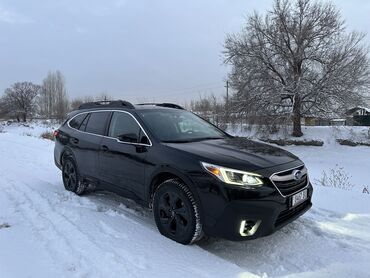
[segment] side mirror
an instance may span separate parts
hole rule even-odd
[[[122,142],[137,143],[138,143],[138,136],[136,134],[132,133],[128,134],[123,134],[118,136],[117,139]]]
[[[143,136],[140,141],[141,144],[144,144],[149,145],[150,144],[149,139],[145,136]]]

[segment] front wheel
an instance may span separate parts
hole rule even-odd
[[[202,238],[202,227],[199,210],[198,206],[191,192],[187,186],[180,181],[175,179],[171,179],[164,182],[160,185],[154,195],[153,206],[154,217],[159,231],[163,235],[177,242],[185,245],[194,243]]]

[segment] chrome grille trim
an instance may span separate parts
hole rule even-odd
[[[293,173],[287,175],[281,176],[276,175],[279,173],[275,173],[271,176],[271,180],[276,181],[287,181],[294,180],[294,177]],[[301,171],[303,176],[307,174],[307,169],[305,166]],[[303,166],[301,166],[296,168],[290,169],[293,170],[297,169],[299,168]],[[291,170],[285,170],[287,171],[282,171],[284,172],[289,171]]]
[[[309,179],[307,171],[307,169],[303,163],[302,165],[294,167],[294,168],[285,169],[285,170],[273,173],[269,178],[270,180],[281,196],[285,198],[293,195],[307,188],[309,184]],[[283,173],[289,171],[295,170],[299,170],[303,167],[301,170],[303,174],[304,175],[306,175],[307,181],[305,186],[292,193],[285,195],[284,195],[274,181],[279,182],[290,181],[294,180],[293,175],[291,174],[286,175],[282,176],[278,176],[278,174]]]

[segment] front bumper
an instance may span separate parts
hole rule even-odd
[[[219,217],[214,225],[208,228],[206,233],[214,236],[236,241],[241,240],[248,240],[270,235],[287,224],[293,221],[310,209],[312,205],[310,197],[309,199],[293,208],[290,208],[286,205],[271,201],[232,201],[226,206],[223,214]],[[242,235],[241,228],[244,220],[252,226],[257,224],[258,226],[253,234],[249,235]]]
[[[202,215],[203,229],[206,234],[210,236],[236,241],[249,240],[270,235],[287,224],[293,221],[310,209],[312,205],[311,201],[313,190],[311,183],[308,183],[306,187],[298,191],[308,189],[307,199],[298,205],[291,207],[291,196],[287,197],[283,197],[276,189],[273,185],[258,190],[250,191],[226,188],[222,189],[220,185],[215,184],[206,186],[204,179],[199,185],[198,190],[199,195],[202,206]],[[240,225],[254,226],[254,230],[246,229],[247,233],[243,233]]]

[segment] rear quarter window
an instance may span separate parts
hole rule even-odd
[[[88,121],[90,116],[90,113],[88,114],[87,115],[80,126],[79,130],[81,131],[85,131],[87,124]]]
[[[111,114],[111,112],[107,112],[103,111],[105,112],[94,112],[90,113],[90,116],[87,122],[87,124],[85,130],[86,132],[99,135],[105,135],[105,134],[107,127],[108,120]]]
[[[74,128],[75,129],[79,129],[84,119],[86,118],[87,114],[80,114],[73,118],[72,119],[69,123],[70,127]]]

